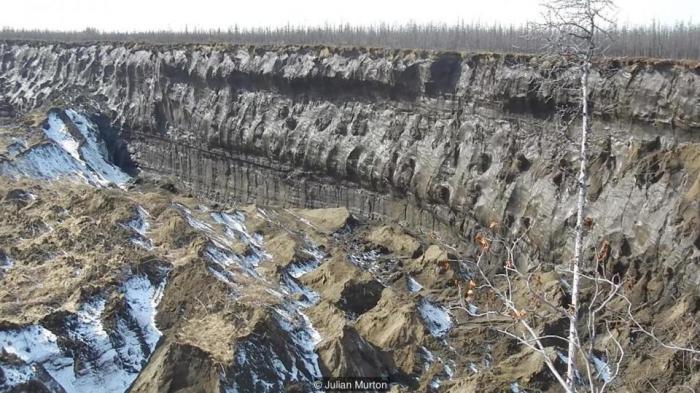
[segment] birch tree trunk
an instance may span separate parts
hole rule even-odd
[[[570,390],[574,391],[576,365],[575,361],[579,340],[577,322],[578,324],[578,304],[580,277],[580,268],[583,262],[583,225],[587,191],[588,176],[587,165],[587,148],[590,129],[590,122],[588,110],[588,82],[590,70],[590,56],[587,56],[581,67],[581,116],[582,120],[580,150],[580,167],[578,181],[577,222],[576,220],[574,257],[571,269],[573,273],[571,289],[570,318],[568,340],[567,383]]]

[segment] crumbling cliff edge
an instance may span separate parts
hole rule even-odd
[[[411,227],[469,240],[480,227],[495,221],[506,228],[531,224],[530,243],[539,260],[557,263],[569,255],[575,188],[576,148],[553,119],[557,107],[577,105],[573,91],[552,87],[551,79],[576,75],[572,70],[558,68],[554,59],[540,56],[448,53],[315,47],[161,46],[95,44],[87,46],[7,42],[0,44],[0,93],[18,111],[64,102],[89,108],[122,133],[137,165],[145,172],[174,177],[199,195],[215,200],[309,207],[345,206],[358,217],[396,221]],[[700,67],[696,64],[640,60],[611,59],[599,64],[592,77],[592,99],[595,116],[589,215],[595,223],[589,239],[607,238],[622,270],[651,259],[655,272],[673,271],[665,288],[697,290],[700,278],[696,262],[700,253],[699,207],[700,181]]]

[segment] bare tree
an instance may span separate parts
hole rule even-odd
[[[514,236],[503,236],[493,230],[486,230],[479,233],[475,239],[481,250],[476,260],[460,259],[465,264],[464,268],[476,281],[469,280],[463,292],[462,283],[458,284],[459,296],[450,309],[459,309],[473,317],[490,319],[496,331],[515,340],[525,347],[542,355],[545,365],[560,386],[568,393],[576,393],[578,383],[587,385],[590,392],[603,393],[619,373],[625,352],[622,345],[611,332],[607,321],[604,322],[609,343],[602,356],[595,356],[596,331],[601,315],[611,311],[607,308],[611,302],[626,298],[621,291],[623,284],[601,276],[592,276],[579,273],[581,279],[591,280],[593,288],[590,301],[582,309],[586,317],[588,340],[586,347],[581,343],[578,332],[582,328],[577,325],[574,337],[555,334],[543,334],[542,326],[554,320],[571,318],[571,308],[561,306],[563,293],[557,286],[552,286],[552,275],[547,273],[542,265],[528,257],[526,238],[534,223],[520,229]],[[575,368],[570,382],[566,374],[560,372],[555,365],[556,357],[568,364],[579,355],[588,360],[582,365],[583,375]],[[490,253],[501,255],[506,258],[502,271],[491,276],[484,268],[483,259]],[[572,271],[569,266],[556,271],[556,276],[572,275]],[[556,346],[564,346],[569,349],[564,353],[552,349],[552,342]],[[571,284],[566,282],[565,287],[571,288]],[[529,267],[524,270],[516,265]]]
[[[626,320],[634,331],[645,335],[660,347],[697,356],[700,351],[692,347],[667,342],[656,335],[653,328],[646,327],[636,318],[633,303],[628,297],[631,287],[617,275],[595,270],[591,273],[579,272],[579,278],[587,283],[587,302],[579,305],[581,321],[577,326],[573,342],[570,335],[545,331],[545,326],[559,320],[570,320],[571,308],[565,306],[567,300],[565,296],[571,289],[571,282],[560,279],[573,275],[570,265],[551,269],[530,256],[528,241],[529,232],[537,223],[532,223],[506,233],[496,226],[479,232],[474,239],[481,251],[474,257],[462,256],[451,261],[457,264],[462,281],[457,280],[458,297],[448,305],[452,311],[460,310],[470,318],[486,320],[492,329],[514,340],[524,347],[540,354],[548,371],[566,393],[585,391],[602,393],[609,389],[621,373],[627,350],[618,337],[615,324]],[[604,240],[595,251],[595,259],[599,262],[607,258],[609,251],[609,244]],[[557,366],[557,361],[574,365],[571,381]],[[488,261],[504,259],[503,266],[489,266]],[[458,250],[435,237],[438,243],[458,254]],[[577,358],[586,360],[578,364],[570,361]],[[585,335],[585,342],[581,341],[580,334]],[[568,350],[556,350],[563,347]]]
[[[550,50],[557,53],[578,66],[580,75],[580,90],[579,94],[581,129],[579,160],[577,215],[574,245],[574,255],[571,265],[571,298],[569,318],[566,383],[569,390],[574,391],[577,347],[580,343],[578,331],[579,298],[581,277],[580,272],[583,261],[584,223],[588,182],[588,143],[590,131],[589,94],[589,77],[593,58],[601,53],[601,48],[597,38],[607,36],[614,25],[611,15],[615,7],[613,0],[550,0],[544,4],[544,21],[541,26],[547,34],[547,45]]]
[[[558,72],[553,72],[546,90],[552,94],[556,91],[568,93],[568,102],[577,102],[575,108],[565,105],[549,125],[567,129],[555,131],[565,136],[568,129],[580,126],[580,138],[578,142],[579,167],[577,181],[576,224],[573,235],[573,259],[562,267],[555,267],[556,276],[547,275],[541,263],[530,259],[526,244],[528,232],[535,223],[529,223],[509,234],[496,232],[497,223],[478,233],[474,239],[482,251],[476,259],[460,258],[469,276],[477,280],[459,284],[459,296],[450,308],[462,310],[472,317],[489,319],[494,329],[542,356],[545,365],[559,385],[568,393],[584,390],[600,393],[605,391],[620,373],[625,353],[624,347],[612,331],[611,320],[629,320],[636,330],[652,338],[658,344],[671,350],[699,354],[697,349],[665,343],[635,318],[631,302],[625,293],[625,285],[620,278],[597,269],[583,269],[585,245],[594,241],[586,238],[587,227],[592,226],[586,216],[589,144],[592,134],[589,97],[590,91],[589,78],[594,61],[603,54],[614,24],[611,16],[615,7],[612,0],[550,0],[545,5],[544,22],[536,26],[537,37],[546,37],[545,52],[556,55]],[[557,318],[567,322],[568,328],[563,334],[544,333],[543,326]],[[490,253],[494,258],[505,257],[503,266],[496,266],[496,273],[484,271],[483,258]],[[596,248],[594,259],[600,265],[608,258],[610,250],[608,242],[603,239]],[[582,281],[586,281],[586,303],[581,305]],[[566,365],[565,374],[554,365],[557,358]],[[561,287],[555,283],[561,279]],[[570,298],[562,297],[565,292]]]

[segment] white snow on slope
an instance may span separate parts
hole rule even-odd
[[[33,325],[26,328],[15,331],[6,331],[0,332],[0,344],[3,350],[15,355],[23,360],[33,362],[43,362],[49,359],[57,353],[56,338],[54,334],[40,326]]]
[[[5,331],[0,332],[0,348],[4,351],[17,357],[24,362],[23,364],[1,365],[3,373],[13,375],[0,388],[9,388],[30,380],[35,377],[34,364],[42,364],[51,377],[61,384],[68,393],[75,392],[69,389],[72,385],[72,376],[73,360],[62,355],[57,343],[57,337],[45,328],[37,325],[32,325],[22,329]]]
[[[10,257],[5,254],[6,253],[0,252],[0,273],[6,272],[13,267],[14,264]],[[0,276],[1,278],[1,273]]]
[[[85,116],[80,114],[73,110],[69,109],[66,113],[84,137],[84,142],[80,149],[81,155],[84,161],[97,176],[101,181],[102,185],[113,183],[120,186],[129,181],[130,177],[119,168],[111,164],[104,158],[108,156],[106,148],[103,142],[98,139],[98,133],[97,126],[88,120]]]
[[[185,206],[176,202],[173,206],[180,211],[183,216],[189,225],[193,228],[200,231],[204,232],[208,235],[216,235],[213,229],[209,224],[202,221],[194,217],[191,210]]]
[[[212,241],[205,249],[204,254],[208,259],[212,263],[207,266],[208,271],[219,280],[229,285],[232,289],[236,289],[236,283],[234,271],[242,272],[249,276],[258,277],[258,273],[251,269],[244,268],[244,264],[238,256],[230,250],[215,241]]]
[[[201,219],[196,217],[190,209],[181,204],[174,204],[175,208],[179,210],[185,219],[192,228],[204,234],[210,241],[203,254],[214,264],[208,266],[209,272],[220,280],[235,288],[235,273],[242,273],[250,277],[261,279],[260,274],[255,270],[263,260],[270,258],[270,254],[265,251],[262,236],[256,234],[252,234],[246,229],[244,216],[238,212],[233,214],[218,211],[209,213],[209,217],[213,220],[214,224],[204,221],[205,217]],[[249,246],[244,255],[235,254],[232,248],[236,242],[241,242]],[[216,224],[220,224],[223,228],[223,235],[215,229]],[[209,210],[198,209],[204,213]]]
[[[291,380],[298,381],[303,376],[308,380],[320,379],[322,377],[319,366],[317,353],[315,351],[315,346],[321,341],[321,337],[317,330],[313,327],[311,321],[305,314],[301,312],[301,308],[297,305],[288,305],[287,310],[278,309],[277,311],[282,318],[277,320],[280,324],[290,335],[293,342],[300,350],[299,355],[300,365],[294,364],[286,371]]]
[[[156,307],[162,296],[165,280],[155,287],[145,276],[134,276],[123,284],[122,290],[126,304],[126,315],[117,315],[116,328],[108,334],[102,321],[106,301],[98,296],[83,304],[76,313],[67,317],[65,321],[67,343],[71,349],[65,351],[57,345],[58,339],[54,333],[39,325],[35,325],[0,332],[0,350],[16,355],[23,363],[0,363],[3,373],[10,376],[0,387],[1,391],[38,377],[37,366],[41,365],[55,382],[68,393],[98,392],[123,393],[130,386],[154,349],[161,335],[155,324]],[[76,363],[74,358],[79,358],[80,362]]]
[[[84,343],[91,349],[89,357],[81,365],[85,370],[78,370],[76,377],[70,384],[73,389],[69,389],[63,382],[64,389],[78,392],[94,391],[98,387],[104,391],[115,392],[124,392],[136,377],[136,373],[123,367],[115,360],[119,358],[119,351],[115,349],[103,325],[101,318],[106,303],[104,299],[96,298],[82,306],[77,315],[77,323],[69,333],[69,337],[74,341]]]
[[[1,368],[5,379],[4,385],[0,385],[0,389],[4,387],[10,388],[29,381],[36,375],[33,368],[25,364],[9,364]]]
[[[280,391],[288,381],[304,381],[308,383],[318,380],[322,377],[319,364],[319,357],[315,350],[316,345],[322,340],[319,333],[313,326],[309,318],[303,313],[304,309],[313,305],[318,301],[319,295],[309,288],[302,285],[287,272],[283,272],[281,285],[287,294],[303,294],[302,300],[294,300],[290,297],[275,307],[276,315],[275,319],[281,329],[287,333],[286,345],[282,348],[276,348],[266,342],[246,342],[236,348],[236,368],[244,370],[244,374],[237,376],[244,379],[251,378],[257,392],[271,393]],[[235,377],[233,386],[226,391],[235,392],[242,392],[238,386],[239,379]],[[271,379],[265,369],[272,370],[276,375]],[[261,364],[260,359],[265,359]]]
[[[6,147],[6,149],[10,158],[14,158],[15,157],[20,153],[27,148],[27,141],[21,138],[13,138],[11,143]]]
[[[406,276],[407,283],[407,287],[409,291],[409,292],[414,293],[419,292],[423,287],[419,282],[409,275]]]
[[[319,267],[325,259],[326,254],[317,247],[310,243],[302,250],[312,258],[306,260],[296,261],[288,265],[281,274],[281,284],[286,294],[300,294],[302,295],[299,301],[301,306],[305,307],[309,307],[317,303],[320,299],[320,295],[308,287],[301,284],[298,279],[303,275],[312,271]]]
[[[154,286],[145,276],[134,276],[123,285],[124,293],[127,303],[130,309],[130,314],[136,321],[151,352],[154,350],[162,334],[156,326],[155,318],[157,310],[157,306],[162,298],[167,280],[163,280],[158,286]]]
[[[245,217],[239,212],[232,214],[224,212],[214,212],[210,215],[216,222],[224,226],[225,234],[232,240],[239,240],[250,247],[251,252],[244,257],[246,264],[251,265],[258,266],[262,261],[271,257],[264,249],[262,236],[255,233],[251,234],[247,229],[245,225]]]
[[[612,382],[611,371],[609,365],[602,359],[592,355],[592,360],[594,365],[597,372],[597,376],[602,380],[607,383]]]
[[[419,312],[426,326],[429,330],[432,336],[437,337],[442,337],[452,328],[452,322],[448,312],[444,307],[434,304],[424,299],[422,299],[418,307]]]
[[[44,132],[47,137],[53,141],[77,161],[81,161],[80,151],[79,153],[80,143],[68,132],[67,127],[61,119],[54,113],[50,113],[47,120],[48,127],[44,128]]]
[[[322,375],[320,371],[319,358],[315,350],[316,345],[321,341],[321,336],[313,326],[310,320],[302,311],[303,307],[299,302],[287,301],[275,307],[275,321],[281,330],[286,331],[286,339],[280,343],[278,339],[273,339],[257,335],[251,336],[251,340],[240,342],[236,347],[234,366],[235,373],[229,386],[225,387],[225,392],[236,393],[243,393],[249,391],[264,393],[275,393],[283,390],[291,382],[307,382],[310,389],[310,382],[320,379]]]
[[[12,161],[7,161],[0,163],[0,173],[14,178],[27,177],[48,180],[53,180],[61,178],[67,178],[73,180],[79,180],[91,183],[89,174],[85,174],[85,168],[72,156],[58,145],[52,144],[45,144],[29,149]]]
[[[128,228],[134,232],[134,237],[131,238],[131,242],[147,250],[153,250],[153,243],[147,236],[150,229],[149,214],[143,207],[137,205],[135,216],[129,221],[123,224],[124,227]]]
[[[312,244],[308,244],[301,250],[311,258],[308,259],[294,262],[287,266],[286,270],[289,275],[295,279],[300,277],[305,274],[314,270],[320,266],[326,256],[326,254],[317,247]]]
[[[232,213],[216,211],[209,212],[208,217],[202,215],[206,208],[195,212],[180,204],[174,204],[191,227],[210,239],[202,255],[208,263],[207,268],[212,275],[230,286],[232,296],[236,296],[238,289],[236,281],[240,274],[256,278],[266,291],[280,299],[280,303],[273,306],[272,323],[276,323],[282,338],[253,334],[248,339],[237,342],[235,349],[234,363],[231,368],[232,372],[222,376],[223,388],[228,393],[252,391],[266,393],[280,392],[291,382],[303,382],[307,388],[312,389],[311,383],[321,377],[318,354],[315,349],[322,337],[304,313],[305,309],[315,304],[320,297],[316,292],[300,283],[299,277],[318,268],[325,260],[326,254],[308,240],[302,250],[308,257],[292,263],[280,272],[279,282],[272,282],[257,272],[256,268],[272,256],[265,250],[264,238],[259,234],[250,232],[246,227],[244,215],[238,212]],[[235,243],[248,245],[244,255],[237,254]],[[260,216],[275,224],[263,210],[258,210]]]
[[[207,268],[214,276],[230,285],[235,296],[236,286],[234,273],[242,273],[262,281],[268,292],[282,299],[281,303],[274,306],[274,319],[287,338],[282,346],[275,345],[265,337],[252,336],[251,340],[237,343],[234,364],[235,374],[225,381],[224,391],[233,393],[246,391],[241,385],[252,386],[256,392],[279,392],[291,381],[304,381],[308,383],[321,377],[318,356],[314,348],[322,338],[302,310],[318,302],[319,295],[310,289],[300,284],[298,277],[317,268],[323,261],[325,254],[315,246],[309,243],[304,250],[310,259],[293,263],[281,273],[279,283],[270,282],[256,272],[255,268],[271,256],[265,250],[263,237],[258,234],[252,234],[246,229],[244,216],[239,213],[213,212],[209,215],[215,223],[223,226],[225,239],[214,229],[214,225],[194,217],[191,210],[181,205],[176,205],[191,227],[201,232],[209,238],[210,244],[205,248],[204,255],[211,263]],[[232,248],[234,242],[241,242],[249,246],[245,256],[237,255]],[[272,290],[279,285],[281,291]],[[298,294],[302,294],[301,299],[294,298]]]
[[[75,135],[70,132],[69,127],[56,112],[49,112],[46,127],[43,131],[49,142],[31,147],[15,154],[12,160],[0,162],[0,174],[17,178],[22,177],[28,177],[49,180],[62,178],[86,182],[92,185],[100,187],[111,185],[124,186],[130,179],[129,175],[107,161],[107,152],[104,144],[99,138],[99,132],[96,126],[83,115],[68,109],[65,113],[71,121],[80,135]]]

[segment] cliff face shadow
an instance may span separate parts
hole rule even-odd
[[[425,93],[430,96],[436,96],[446,94],[451,94],[455,93],[457,84],[461,75],[461,70],[462,56],[457,53],[443,53],[430,65],[430,79],[425,84]]]

